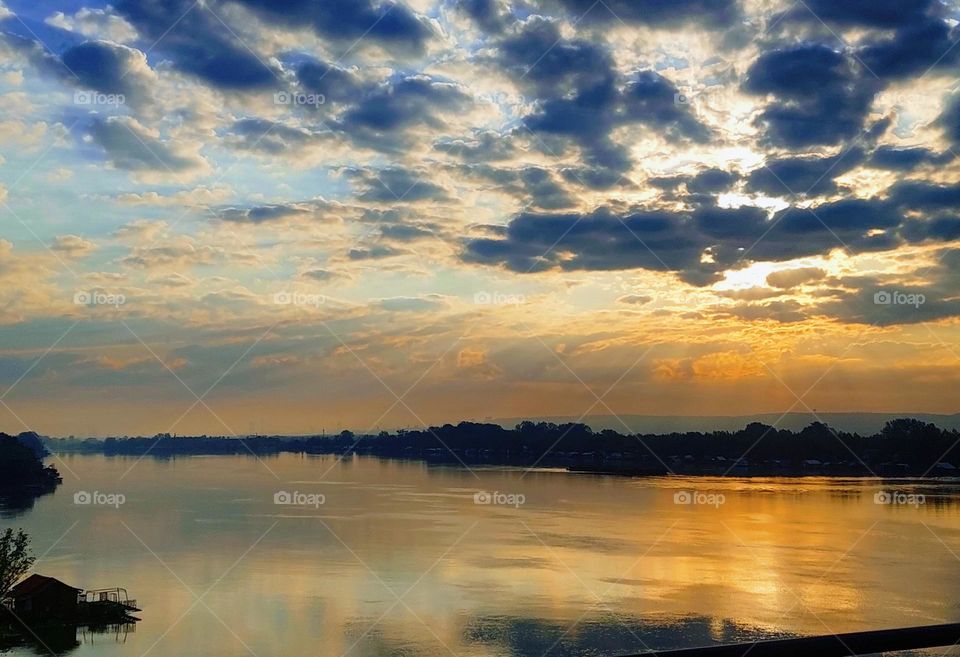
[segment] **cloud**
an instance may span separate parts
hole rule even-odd
[[[600,208],[590,213],[540,214],[523,212],[510,220],[504,238],[481,238],[468,241],[463,257],[466,261],[490,264],[502,264],[512,271],[524,273],[557,268],[568,271],[585,270],[649,269],[689,273],[693,279],[701,272],[700,259],[704,244],[689,227],[692,220],[687,216],[669,212],[643,211],[620,215],[610,208]]]
[[[617,302],[632,305],[645,305],[653,300],[652,296],[631,294],[622,296],[617,299]]]
[[[708,29],[721,29],[731,26],[742,15],[738,0],[609,0],[601,5],[591,0],[557,0],[559,4],[568,9],[573,16],[586,22],[613,23],[619,22],[666,27],[678,27],[686,23],[696,23],[701,27]]]
[[[562,184],[551,170],[534,166],[512,169],[479,165],[467,165],[458,170],[470,179],[488,180],[496,185],[495,190],[517,197],[520,201],[534,208],[551,209],[567,208],[576,205],[576,199]]]
[[[689,192],[696,194],[714,194],[728,190],[732,186],[739,180],[740,176],[737,172],[728,171],[717,168],[710,168],[699,171],[693,178],[686,180],[686,187]]]
[[[344,275],[327,269],[312,269],[303,272],[299,275],[302,277],[321,282],[328,282],[335,279],[344,277]]]
[[[587,213],[552,214],[524,212],[512,218],[502,235],[467,240],[461,257],[467,262],[499,265],[518,273],[539,272],[554,269],[565,271],[587,270],[592,271],[639,269],[671,272],[687,283],[702,286],[719,280],[722,271],[740,262],[761,261],[783,262],[797,258],[828,254],[840,248],[855,253],[892,250],[905,242],[899,231],[905,219],[894,203],[880,199],[843,199],[806,208],[787,207],[768,218],[766,211],[756,207],[723,208],[707,204],[688,211],[675,211],[602,207]]]
[[[470,137],[450,138],[441,138],[434,143],[434,150],[456,157],[468,162],[481,162],[486,163],[497,161],[507,160],[516,152],[509,135],[504,135],[492,130],[476,130]]]
[[[332,136],[329,130],[323,129],[316,131],[305,127],[288,125],[264,119],[247,118],[235,121],[224,133],[227,144],[233,148],[273,156],[287,155],[298,156],[306,149],[328,143]]]
[[[217,2],[208,7],[188,0],[119,0],[113,7],[161,52],[166,54],[177,69],[194,76],[215,88],[231,91],[261,89],[278,84],[278,71],[260,55],[254,52],[236,36],[236,32],[225,24],[218,13],[222,9]]]
[[[674,84],[654,70],[638,71],[627,84],[623,96],[624,116],[627,121],[635,121],[662,131],[667,138],[674,141],[688,140],[699,143],[705,143],[711,136],[711,131],[695,117],[689,106],[678,101],[679,90]]]
[[[488,33],[500,33],[510,21],[510,9],[500,0],[458,0],[457,7],[474,21],[478,27]]]
[[[535,100],[534,109],[523,118],[524,127],[539,136],[569,138],[583,150],[583,167],[568,168],[568,179],[595,188],[610,187],[621,179],[621,175],[633,166],[624,144],[612,139],[611,133],[622,126],[641,125],[668,141],[706,143],[713,134],[692,112],[690,107],[678,101],[679,90],[671,81],[653,70],[639,70],[626,77],[620,75],[609,51],[603,44],[563,35],[557,22],[534,15],[498,41],[495,61],[517,83],[532,93]]]
[[[444,115],[466,111],[472,104],[472,99],[459,84],[425,75],[413,75],[390,80],[367,91],[357,103],[347,108],[339,119],[333,124],[353,141],[368,148],[390,152],[400,150],[409,146],[408,131],[416,127],[424,127],[436,132],[446,126]]]
[[[354,168],[345,169],[343,173],[358,189],[357,198],[362,201],[378,203],[397,203],[402,202],[411,203],[431,200],[438,201],[447,199],[447,192],[443,187],[430,181],[431,176],[425,170],[415,171],[398,167],[391,167],[379,170]]]
[[[107,94],[122,94],[131,104],[138,105],[148,102],[153,94],[153,88],[157,82],[157,77],[150,68],[144,53],[136,49],[104,41],[89,41],[68,49],[62,55],[62,61],[72,74],[77,75],[77,84],[81,87],[98,91]]]
[[[71,257],[75,257],[87,255],[97,248],[95,243],[76,235],[69,234],[65,235],[57,236],[50,246],[52,250],[65,253]]]
[[[807,0],[807,7],[797,7],[791,14],[791,18],[812,21],[821,20],[842,25],[888,29],[892,29],[913,24],[925,18],[934,5],[936,0],[914,0],[910,2],[903,2],[899,0],[847,0],[838,3],[831,0]]]
[[[953,95],[948,101],[946,107],[941,115],[937,120],[937,124],[943,128],[946,136],[953,144],[960,145],[960,93]]]
[[[754,95],[771,95],[775,98],[758,116],[757,122],[766,128],[766,137],[773,144],[790,147],[836,144],[860,134],[874,96],[882,87],[881,83],[862,71],[854,58],[823,45],[804,44],[763,52],[749,67],[743,86],[744,90]]]
[[[121,169],[139,172],[145,171],[174,174],[204,170],[209,166],[201,156],[188,153],[163,141],[157,133],[148,129],[135,119],[129,117],[117,116],[104,119],[98,118],[94,120],[89,129],[91,141],[101,148],[111,165]]]
[[[178,272],[148,277],[148,284],[171,288],[189,287],[194,281]]]
[[[803,321],[806,317],[803,305],[794,300],[785,300],[783,301],[773,301],[761,304],[747,303],[739,304],[728,310],[722,311],[718,314],[731,316],[750,321],[768,320],[783,323],[791,323]]]
[[[78,33],[86,37],[96,39],[105,39],[115,42],[121,43],[133,41],[137,36],[136,30],[129,23],[116,13],[109,6],[103,9],[86,7],[80,9],[71,16],[58,11],[43,21],[50,25],[68,31]]]
[[[320,60],[311,58],[303,62],[296,70],[296,79],[305,92],[323,95],[325,103],[338,102],[344,103],[357,101],[364,91],[363,85],[351,71]]]
[[[923,147],[911,147],[901,148],[890,146],[880,146],[873,153],[868,161],[869,166],[881,169],[902,172],[908,172],[926,164],[943,164],[953,159],[954,155],[948,151],[942,154],[936,153],[930,149]]]
[[[447,305],[443,298],[437,295],[432,295],[427,297],[397,297],[380,300],[378,304],[382,309],[394,312],[424,312],[441,309]]]
[[[773,287],[783,289],[791,289],[800,285],[807,283],[821,280],[826,277],[826,273],[823,269],[815,267],[802,267],[777,271],[768,275],[766,279],[767,284]]]
[[[916,74],[924,74],[934,68],[947,68],[956,64],[960,56],[953,47],[958,37],[957,30],[938,18],[919,18],[910,23],[899,28],[891,37],[874,42],[862,48],[858,54],[864,64],[873,74],[889,80],[900,79]]]
[[[325,0],[321,2],[304,2],[300,0],[236,0],[256,12],[261,18],[271,23],[289,28],[310,27],[317,35],[329,40],[340,41],[349,44],[362,40],[385,47],[413,53],[421,53],[434,32],[429,23],[400,2],[379,2],[375,0]]]
[[[762,167],[755,169],[748,174],[746,187],[748,191],[760,192],[770,196],[815,195],[833,194],[839,190],[834,180],[859,165],[864,160],[864,150],[857,148],[852,148],[833,156],[789,157],[776,158],[767,160]]]
[[[231,207],[220,209],[217,214],[219,218],[225,221],[237,223],[247,223],[256,224],[281,221],[289,219],[303,217],[312,214],[313,210],[300,204],[282,203],[239,208]]]
[[[357,247],[351,248],[348,252],[348,256],[350,260],[358,261],[367,260],[376,260],[406,254],[405,250],[399,249],[385,245],[376,245],[371,247]]]
[[[942,185],[920,181],[902,181],[894,184],[888,191],[890,202],[895,205],[915,210],[936,210],[953,208],[960,205],[960,185]]]

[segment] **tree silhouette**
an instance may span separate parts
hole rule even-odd
[[[0,537],[0,597],[6,596],[13,587],[30,569],[36,560],[31,554],[29,536],[21,529],[16,532],[11,528],[7,528]]]

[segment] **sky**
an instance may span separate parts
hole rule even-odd
[[[1,0],[0,5],[0,424],[5,431],[73,435],[306,433],[373,430],[505,417],[613,415],[728,415],[796,411],[958,412],[960,283],[960,3],[931,0],[406,0],[118,0],[112,4],[80,0]]]

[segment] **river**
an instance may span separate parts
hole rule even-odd
[[[819,634],[960,620],[960,481],[923,482],[816,478],[719,479],[706,477],[633,479],[504,468],[454,468],[372,458],[282,454],[262,460],[238,456],[164,459],[69,455],[54,460],[65,480],[56,493],[38,499],[31,509],[3,513],[2,527],[22,527],[32,535],[37,571],[85,589],[124,586],[142,609],[137,626],[100,634],[77,632],[75,642],[50,647],[59,654],[132,656],[383,657],[390,655],[553,657],[561,655],[607,655],[764,637]],[[14,655],[48,654],[36,640],[34,645],[11,649]]]

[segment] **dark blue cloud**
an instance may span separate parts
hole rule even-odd
[[[681,101],[678,88],[663,76],[651,70],[637,72],[626,85],[622,97],[624,122],[635,121],[651,127],[660,131],[671,140],[688,139],[702,144],[710,139],[711,133],[691,112],[689,106]]]
[[[433,237],[436,235],[431,229],[415,225],[403,224],[384,225],[380,231],[382,237],[400,242],[406,242]]]
[[[689,192],[695,194],[713,194],[725,191],[729,189],[740,179],[740,175],[736,172],[727,171],[717,168],[710,168],[699,172],[690,179],[686,181],[686,187]]]
[[[110,94],[122,94],[130,96],[139,91],[136,85],[136,77],[131,74],[131,66],[137,56],[137,50],[106,42],[97,42],[91,41],[69,48],[61,56],[64,65],[77,76],[79,84],[87,88]]]
[[[466,14],[484,31],[490,33],[499,33],[505,28],[511,18],[509,9],[499,0],[459,0],[457,7]]]
[[[349,168],[344,170],[344,175],[358,188],[357,199],[364,201],[382,203],[416,202],[430,200],[437,201],[447,199],[447,193],[444,188],[430,181],[430,174],[424,170],[416,171],[399,167],[390,167],[377,170],[365,168]]]
[[[222,209],[217,213],[220,219],[230,222],[239,223],[251,223],[255,224],[275,222],[310,214],[310,209],[296,204],[282,203],[247,207],[230,207]]]
[[[645,125],[672,141],[706,142],[712,133],[691,113],[690,107],[678,101],[679,90],[666,78],[651,70],[639,71],[625,79],[618,73],[611,54],[604,44],[563,36],[557,23],[540,17],[533,17],[499,41],[496,62],[521,86],[532,95],[535,109],[523,118],[524,127],[541,137],[569,139],[581,149],[584,167],[569,167],[564,173],[566,179],[594,188],[607,188],[617,184],[632,165],[626,145],[614,141],[610,135],[617,127],[633,124]]]
[[[510,158],[515,150],[511,137],[491,130],[475,130],[471,137],[459,138],[440,138],[434,145],[434,150],[460,158],[468,162],[488,162],[505,160]]]
[[[660,26],[677,26],[687,22],[694,22],[709,29],[720,29],[730,26],[740,18],[741,12],[739,0],[607,0],[599,4],[594,0],[558,0],[559,4],[565,7],[577,19],[587,23],[596,22],[622,22]]]
[[[305,92],[323,95],[326,102],[356,102],[363,92],[363,86],[350,71],[317,59],[308,59],[299,65],[296,70],[297,81]]]
[[[399,2],[368,0],[236,0],[255,11],[264,21],[291,28],[311,27],[318,35],[332,40],[345,41],[351,44],[359,39],[385,46],[404,49],[420,53],[434,33],[428,22],[416,14],[407,6]]]
[[[805,6],[798,7],[790,14],[794,17],[812,21],[820,20],[845,25],[892,29],[916,23],[924,18],[936,4],[936,0],[806,0]]]
[[[791,147],[836,144],[860,134],[874,96],[882,87],[880,81],[864,75],[857,61],[847,55],[822,45],[806,44],[762,53],[749,68],[743,86],[746,91],[758,95],[771,95],[776,98],[761,113],[758,121],[766,127],[768,140],[775,144]]]
[[[947,105],[937,122],[943,128],[948,139],[956,145],[960,145],[960,94],[956,94],[952,98],[948,100]]]
[[[385,151],[400,151],[408,145],[405,132],[416,125],[438,130],[444,127],[443,113],[465,110],[474,102],[457,84],[423,75],[416,75],[391,80],[369,91],[355,104],[349,107],[335,125],[356,142],[368,147]]]
[[[839,235],[849,235],[856,236],[874,230],[896,228],[902,221],[902,216],[893,205],[874,200],[862,199],[845,199],[816,206],[811,210],[788,208],[778,213],[774,217],[778,230],[785,233],[806,234],[832,231]]]
[[[910,171],[924,164],[939,164],[946,163],[954,157],[950,151],[940,154],[924,147],[915,147],[901,148],[890,146],[881,146],[874,151],[868,162],[870,166],[881,169],[905,172]]]
[[[960,207],[960,185],[949,185],[943,186],[932,183],[913,181],[905,181],[894,184],[889,191],[890,202],[896,205],[910,209],[928,211],[932,210],[949,209]]]
[[[277,72],[267,65],[262,58],[255,55],[214,15],[201,4],[186,0],[119,0],[115,7],[141,34],[156,44],[156,49],[167,55],[178,69],[198,77],[210,85],[227,90],[248,90],[277,84]]]
[[[562,35],[556,22],[536,16],[526,21],[520,28],[499,41],[497,59],[504,69],[523,85],[531,89],[539,98],[560,98],[573,94],[577,95],[602,93],[612,87],[616,77],[612,56],[602,45],[578,38],[568,39]]]
[[[845,199],[808,208],[788,208],[769,218],[765,211],[757,207],[721,208],[709,203],[688,211],[631,210],[603,207],[588,213],[521,213],[515,216],[501,234],[467,241],[462,257],[467,262],[502,266],[521,273],[558,269],[563,270],[603,270],[640,269],[670,271],[686,282],[701,286],[717,281],[724,270],[750,262],[765,261],[780,262],[802,257],[827,254],[836,249],[848,249],[854,253],[894,249],[905,241],[899,232],[905,221],[895,204],[877,199]]]
[[[280,155],[286,153],[295,153],[301,149],[331,136],[330,131],[314,131],[307,128],[287,125],[262,119],[248,118],[238,120],[227,130],[223,132],[227,144],[233,148],[271,155]]]
[[[567,270],[610,270],[640,268],[682,272],[699,269],[701,245],[693,231],[683,230],[690,219],[665,212],[639,212],[619,215],[606,207],[586,214],[569,213],[553,214],[522,213],[510,221],[504,239],[481,238],[468,242],[463,258],[469,262],[503,265],[516,272],[536,271],[552,268]]]
[[[960,240],[960,216],[952,215],[942,215],[927,219],[916,219],[908,220],[901,231],[904,237],[911,242],[942,241],[942,242]]]
[[[890,37],[865,46],[857,55],[871,73],[885,79],[898,79],[917,74],[922,74],[933,67],[945,68],[953,65],[960,60],[960,52],[952,47],[958,40],[957,30],[950,28],[944,21],[937,18],[926,18],[905,26],[899,29]]]
[[[750,172],[747,177],[747,191],[760,192],[770,196],[813,195],[823,195],[839,191],[834,179],[860,165],[864,158],[864,150],[857,148],[853,148],[834,156],[822,157],[785,157],[768,160],[764,165]]]

